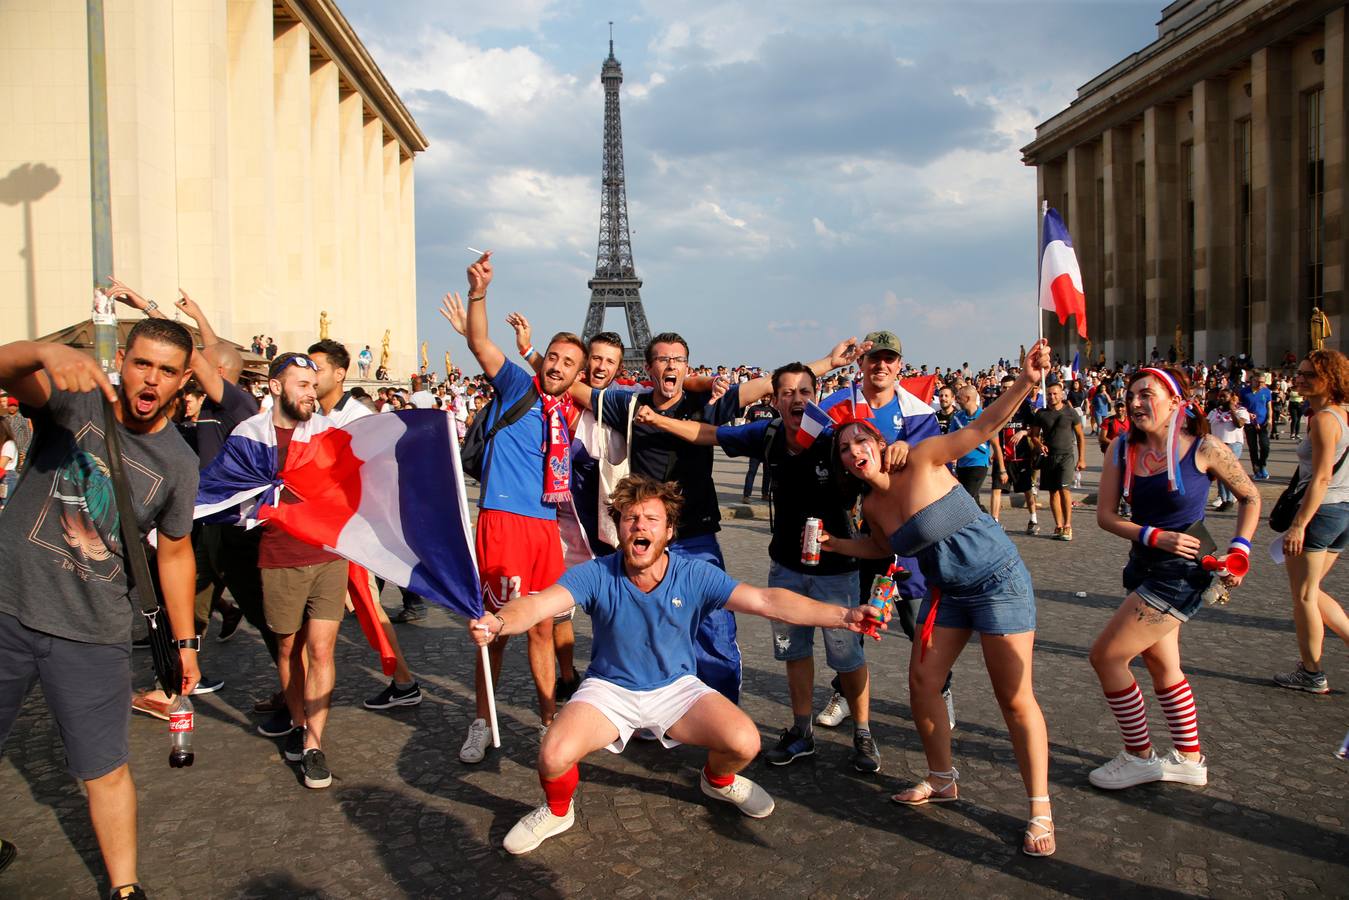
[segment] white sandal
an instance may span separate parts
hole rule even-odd
[[[951,770],[943,772],[929,771],[929,778],[948,781],[946,785],[940,788],[935,788],[926,778],[905,791],[918,791],[922,795],[915,799],[904,799],[898,793],[891,796],[891,801],[901,805],[912,806],[920,806],[932,803],[946,803],[955,802],[958,798],[958,791],[955,786],[960,776],[954,765]],[[948,790],[953,791],[948,797],[944,792]]]
[[[1027,849],[1027,843],[1025,839],[1029,839],[1032,845],[1037,841],[1056,836],[1056,830],[1053,826],[1052,816],[1042,815],[1029,818],[1025,832],[1021,851],[1026,855],[1032,857],[1046,857],[1052,855],[1054,850],[1045,853],[1037,852]],[[1047,796],[1041,797],[1031,797],[1027,800],[1032,803],[1037,802],[1048,803],[1051,799]],[[1045,834],[1037,835],[1032,834],[1031,827],[1036,827],[1043,830]]]

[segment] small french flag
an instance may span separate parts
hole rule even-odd
[[[874,418],[874,414],[868,401],[863,392],[861,379],[854,380],[853,395],[853,417],[857,419],[869,419]]]
[[[803,448],[809,448],[817,438],[834,424],[829,414],[813,401],[808,401],[803,414],[801,426],[797,435],[797,443]]]

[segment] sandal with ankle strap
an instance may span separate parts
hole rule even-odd
[[[946,803],[955,802],[958,798],[958,791],[956,786],[959,776],[958,772],[953,766],[951,770],[943,772],[929,771],[929,777],[949,782],[941,788],[936,788],[926,778],[905,791],[917,791],[921,795],[915,799],[905,799],[901,796],[903,792],[892,795],[890,799],[897,804],[909,806],[920,806],[932,803]],[[944,793],[948,790],[952,792],[949,796]]]
[[[1053,854],[1054,850],[1044,853],[1027,849],[1026,838],[1032,843],[1047,837],[1052,837],[1056,835],[1056,830],[1053,826],[1052,816],[1042,815],[1028,818],[1021,851],[1026,855],[1032,857],[1046,857]],[[1049,796],[1027,798],[1031,802],[1038,802],[1049,803]],[[1042,829],[1044,833],[1039,835],[1032,834],[1031,827]]]

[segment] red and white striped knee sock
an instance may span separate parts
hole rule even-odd
[[[1105,692],[1105,696],[1120,729],[1126,751],[1136,756],[1145,757],[1150,755],[1151,743],[1143,695],[1137,683],[1133,681],[1128,688],[1114,692]]]
[[[553,815],[562,817],[566,815],[571,805],[572,799],[579,780],[579,773],[578,766],[574,764],[571,768],[557,778],[550,779],[539,773],[539,779],[545,793],[548,805]]]
[[[1183,677],[1180,682],[1170,687],[1157,689],[1156,694],[1166,718],[1174,747],[1179,751],[1196,753],[1200,752],[1200,746],[1197,723],[1197,712],[1192,692],[1187,680]]]

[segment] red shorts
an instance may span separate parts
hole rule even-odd
[[[564,571],[561,539],[556,521],[538,519],[498,510],[482,509],[477,520],[475,543],[484,604],[488,611],[495,611],[515,597],[536,593],[554,584]]]

